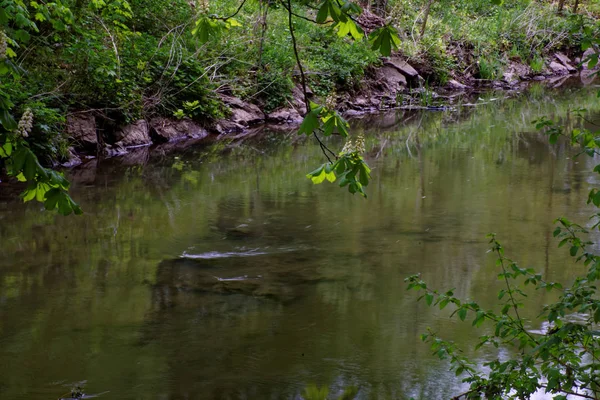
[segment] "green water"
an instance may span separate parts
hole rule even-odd
[[[494,230],[513,258],[548,275],[551,280],[569,280],[580,270],[551,236],[552,218],[564,215],[583,222],[591,210],[585,206],[588,189],[599,182],[590,172],[594,160],[579,158],[565,145],[548,146],[546,137],[532,132],[530,121],[544,114],[572,124],[565,114],[570,107],[587,107],[590,119],[599,120],[600,102],[594,89],[544,90],[537,86],[528,94],[457,112],[393,113],[358,121],[356,129],[367,135],[367,160],[373,169],[368,201],[330,185],[313,186],[303,175],[324,161],[316,143],[288,134],[266,134],[258,139],[190,148],[175,153],[142,151],[130,156],[72,170],[73,195],[86,211],[83,217],[64,218],[41,210],[40,205],[15,202],[4,185],[0,211],[0,399],[56,399],[82,381],[87,393],[110,399],[295,399],[307,384],[328,385],[334,394],[350,384],[360,387],[359,399],[446,399],[460,391],[460,380],[448,371],[448,365],[435,359],[418,337],[430,327],[468,349],[485,329],[475,332],[467,324],[448,319],[449,311],[430,310],[405,289],[403,278],[419,271],[432,287],[455,288],[458,295],[477,299],[489,306],[496,304],[497,279],[492,256],[487,253],[486,234]],[[538,307],[553,299],[542,293],[531,298]],[[491,349],[483,349],[481,362],[499,355]],[[332,139],[330,146],[341,146],[341,140]]]

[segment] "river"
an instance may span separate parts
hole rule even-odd
[[[307,385],[329,386],[332,395],[351,385],[359,388],[358,399],[444,399],[460,393],[461,383],[444,362],[436,359],[419,337],[430,327],[462,347],[481,363],[499,355],[493,348],[474,353],[472,347],[486,330],[448,317],[451,311],[431,309],[405,289],[404,277],[419,272],[433,288],[456,288],[456,294],[493,307],[500,286],[485,235],[495,231],[510,257],[545,274],[551,280],[569,281],[582,270],[552,238],[553,219],[562,215],[584,223],[592,210],[586,205],[588,190],[600,182],[591,172],[595,160],[579,156],[565,144],[549,145],[545,136],[535,132],[530,121],[543,115],[574,125],[569,108],[587,107],[589,120],[600,121],[600,101],[594,88],[545,89],[536,85],[526,93],[506,99],[504,93],[488,93],[475,100],[482,105],[444,112],[392,112],[355,121],[355,132],[364,132],[367,139],[366,159],[374,173],[367,200],[330,184],[314,185],[304,176],[324,161],[318,145],[293,134],[269,133],[241,142],[222,141],[175,152],[139,152],[132,156],[91,163],[67,173],[73,182],[72,195],[86,212],[82,217],[62,217],[3,194],[0,207],[0,399],[38,400],[67,396],[73,386],[82,385],[86,393],[109,399],[297,399]],[[532,296],[531,316],[554,297],[544,292]],[[339,137],[327,142],[338,149],[344,144]]]

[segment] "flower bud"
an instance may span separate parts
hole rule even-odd
[[[2,60],[6,59],[7,55],[8,45],[8,39],[5,33],[5,32],[0,30],[0,60]]]
[[[198,8],[200,12],[204,14],[208,14],[209,10],[209,0],[198,0]]]
[[[33,127],[33,113],[31,109],[27,108],[23,114],[18,124],[17,130],[17,134],[27,138]]]

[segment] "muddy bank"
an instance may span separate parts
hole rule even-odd
[[[73,143],[68,160],[60,165],[64,167],[73,167],[92,160],[115,157],[131,158],[133,163],[140,163],[139,158],[148,157],[149,150],[165,153],[201,143],[207,143],[225,138],[234,140],[259,134],[263,129],[289,131],[297,127],[306,111],[303,94],[298,85],[292,92],[288,106],[266,114],[258,106],[227,94],[219,94],[220,99],[229,111],[226,119],[203,124],[186,118],[181,119],[158,117],[137,121],[125,126],[114,126],[101,115],[92,110],[71,113],[67,119],[67,132]],[[584,85],[590,85],[595,77],[595,70],[590,70],[580,64],[587,54],[577,56],[558,52],[547,59],[541,71],[534,72],[531,67],[517,60],[511,61],[500,80],[479,79],[476,68],[467,69],[462,73],[453,73],[445,85],[432,87],[427,84],[431,78],[431,72],[427,65],[412,64],[399,55],[382,59],[381,65],[372,68],[367,72],[359,90],[338,94],[335,100],[337,109],[348,118],[354,118],[391,109],[420,109],[443,110],[459,102],[463,106],[474,106],[469,100],[469,95],[490,89],[514,92],[523,91],[531,81],[542,81],[553,87],[558,87],[577,74]],[[309,90],[310,100],[321,101],[313,93]]]

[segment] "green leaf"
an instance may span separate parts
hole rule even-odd
[[[326,173],[325,177],[328,181],[332,183],[335,182],[336,178],[336,176],[334,172],[332,171],[328,173]]]
[[[47,210],[51,210],[58,209],[59,213],[65,216],[75,213],[77,215],[83,214],[81,209],[71,198],[65,191],[60,189],[55,188],[48,191],[45,198],[44,205]]]
[[[7,25],[9,20],[9,17],[6,11],[3,7],[0,7],[0,25]]]
[[[317,175],[315,175],[311,176],[311,179],[314,184],[319,184],[323,182],[326,178],[327,174],[325,172],[323,168],[320,173]]]
[[[572,246],[570,249],[570,255],[574,257],[575,256],[576,256],[579,249],[579,247],[577,246]]]
[[[348,19],[344,22],[339,22],[336,27],[339,31],[337,33],[339,37],[344,37],[350,34],[354,40],[362,40],[364,34],[361,28],[351,19]]]
[[[326,0],[321,6],[318,11],[316,18],[316,22],[320,24],[325,23],[329,14],[329,0]]]
[[[372,50],[379,50],[383,56],[387,56],[391,55],[392,48],[397,49],[401,41],[395,28],[390,25],[385,26],[377,29],[371,33],[369,40],[372,46]]]
[[[319,115],[323,107],[318,107],[314,109],[307,113],[302,123],[299,128],[298,133],[301,134],[311,135],[314,131],[320,127],[320,121]]]
[[[359,166],[360,171],[360,175],[359,182],[364,186],[368,186],[371,177],[370,175],[370,171],[371,171],[367,164],[363,161],[362,160]]]
[[[207,43],[211,36],[217,36],[220,32],[226,25],[223,21],[215,20],[206,16],[204,16],[196,21],[196,27],[192,31],[192,35],[196,36],[202,44]]]
[[[431,306],[434,297],[433,294],[429,293],[425,294],[425,299],[428,306]]]
[[[459,318],[463,321],[466,319],[467,313],[467,309],[465,308],[461,308],[460,310],[459,308],[458,314]]]
[[[11,131],[15,130],[17,127],[17,123],[13,117],[7,109],[1,109],[0,112],[0,122],[6,130]]]

